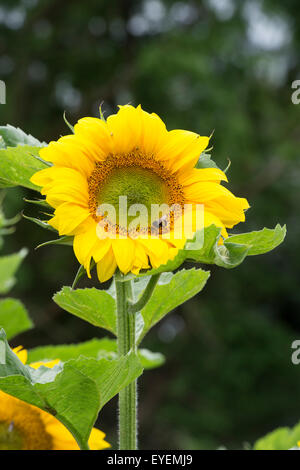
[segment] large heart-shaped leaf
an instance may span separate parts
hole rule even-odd
[[[140,342],[147,332],[159,321],[167,314],[178,306],[191,298],[202,290],[206,283],[210,275],[210,271],[205,271],[201,269],[193,269],[187,270],[183,269],[175,274],[164,276],[162,280],[157,284],[149,301],[141,311],[144,322],[144,328],[137,342]]]
[[[0,149],[0,187],[7,187],[22,186],[39,191],[41,189],[29,180],[34,173],[47,167],[48,166],[39,159],[39,155],[40,147],[25,145],[19,145],[15,147],[9,147],[5,149]]]
[[[83,343],[67,345],[47,346],[38,347],[28,351],[28,363],[52,360],[58,358],[63,362],[83,356],[91,358],[108,358],[117,359],[117,344],[115,339],[106,338],[98,339],[95,338]],[[155,353],[145,349],[139,349],[138,354],[141,364],[144,369],[151,369],[161,366],[165,361],[164,356],[160,353]]]
[[[19,128],[14,127],[9,124],[5,126],[0,126],[0,135],[5,147],[15,147],[19,145],[27,145],[37,147],[45,146],[46,144],[45,142],[41,142],[30,134],[27,134]]]
[[[0,300],[0,325],[6,332],[8,340],[19,334],[30,329],[33,325],[23,304],[19,300],[10,298],[5,298],[7,299]]]
[[[254,450],[288,450],[292,448],[300,448],[296,445],[300,442],[300,423],[292,428],[286,427],[282,427],[275,430],[263,437],[256,441],[254,445]]]
[[[107,291],[94,288],[79,289],[73,290],[69,287],[63,287],[63,289],[54,295],[53,299],[60,307],[78,317],[94,325],[105,329],[115,334],[116,334],[116,304],[115,300]]]
[[[24,248],[17,253],[0,257],[0,294],[4,294],[8,292],[12,288],[15,283],[14,275],[18,268],[20,264],[26,255],[28,250]]]
[[[155,288],[147,305],[138,313],[136,313],[136,341],[139,343],[149,329],[172,310],[189,299],[202,290],[210,274],[209,272],[199,269],[181,270],[174,275],[171,273],[163,273],[158,284]],[[116,301],[114,285],[107,291],[90,288],[72,290],[70,287],[65,287],[59,292],[54,295],[53,299],[62,308],[80,318],[94,325],[108,330],[116,335]],[[139,298],[146,286],[149,278],[142,278],[132,284],[135,301]]]
[[[230,249],[230,244],[237,244],[247,246],[249,249],[247,255],[258,255],[266,253],[272,250],[276,247],[282,243],[286,235],[286,226],[281,227],[278,223],[274,229],[265,228],[259,231],[254,231],[247,233],[239,234],[230,236],[226,241],[226,247]]]

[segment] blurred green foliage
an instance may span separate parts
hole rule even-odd
[[[287,223],[288,233],[285,243],[275,251],[263,256],[247,259],[243,265],[232,271],[215,268],[204,291],[168,317],[150,333],[145,346],[166,353],[167,361],[163,368],[147,373],[140,381],[140,437],[143,448],[215,448],[222,444],[229,448],[238,448],[279,426],[294,426],[299,420],[300,368],[291,363],[291,342],[300,336],[299,244],[300,226],[298,219],[300,166],[299,161],[299,107],[291,102],[292,82],[300,77],[299,51],[300,43],[300,4],[295,0],[247,0],[243,2],[236,0],[170,1],[166,0],[110,1],[2,0],[0,10],[0,78],[6,82],[7,105],[0,105],[1,124],[11,123],[43,141],[49,141],[69,132],[62,118],[64,109],[71,124],[84,115],[97,115],[101,101],[106,116],[116,110],[117,104],[141,103],[147,111],[154,111],[166,121],[168,128],[185,128],[204,134],[214,132],[212,157],[221,168],[226,168],[229,158],[232,164],[228,172],[230,187],[236,195],[247,197],[251,205],[246,223],[236,228],[235,232]],[[16,338],[26,347],[82,341],[96,336],[93,327],[59,309],[50,298],[63,284],[70,285],[78,267],[70,247],[50,246],[34,251],[35,246],[49,238],[47,232],[22,219],[13,236],[7,238],[5,249],[8,254],[26,245],[31,251],[19,271],[19,283],[13,291],[29,308],[37,328]],[[35,215],[34,209],[23,201],[23,196],[32,199],[35,193],[19,189],[7,189],[6,212],[10,216],[25,208],[26,215]],[[116,436],[116,401],[104,408],[100,423],[112,444]],[[80,286],[93,286],[95,281],[81,281]]]
[[[268,434],[257,441],[254,446],[255,450],[300,450],[300,439],[299,441],[300,433],[300,424],[299,423],[293,428],[283,427],[276,430]]]

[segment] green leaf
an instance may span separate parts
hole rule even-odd
[[[254,450],[288,450],[294,447],[298,447],[297,444],[300,440],[300,422],[293,428],[285,427],[279,428],[275,430],[263,437],[256,441],[254,445]]]
[[[212,225],[204,229],[203,242],[203,246],[200,248],[195,250],[191,249],[188,250],[184,249],[185,253],[185,258],[206,264],[213,264],[215,259],[215,255],[218,245],[219,240],[221,235],[221,229],[215,226],[216,225]],[[191,244],[188,245],[191,246]]]
[[[9,348],[6,337],[5,331],[1,327],[0,332],[0,349],[1,353],[0,368],[0,378],[9,374],[16,374],[16,375],[20,374],[26,377],[26,378],[30,378],[30,375],[26,367],[19,359],[15,353]]]
[[[52,226],[48,224],[46,220],[42,220],[34,217],[26,216],[23,212],[22,216],[27,220],[34,223],[47,230],[49,230],[53,232],[57,233],[57,230],[52,227]]]
[[[21,215],[19,214],[11,218],[7,219],[1,209],[0,207],[0,227],[10,227],[14,225],[20,221],[21,217]]]
[[[219,168],[215,162],[211,159],[211,155],[204,152],[200,155],[200,157],[195,167],[198,168]]]
[[[77,289],[73,290],[72,288],[66,286],[59,292],[54,295],[53,299],[60,307],[78,317],[96,326],[107,330],[116,335],[117,331],[117,321],[116,300],[115,295],[114,286],[113,284],[107,291],[94,288]],[[144,328],[144,320],[141,314],[137,312],[136,317],[136,337],[139,337]]]
[[[27,254],[27,249],[23,248],[17,253],[0,257],[0,294],[4,294],[8,292],[12,288],[15,283],[14,275],[23,259]]]
[[[215,255],[212,262],[221,267],[227,268],[228,269],[236,267],[243,262],[246,257],[248,253],[248,246],[231,243],[228,246],[226,242],[222,245],[215,245]]]
[[[74,134],[74,126],[70,124],[66,117],[66,113],[64,110],[63,117],[63,118],[66,124],[73,134]]]
[[[72,246],[73,244],[73,236],[63,236],[56,239],[47,241],[40,244],[36,247],[36,249],[49,245],[63,245]]]
[[[153,352],[143,348],[138,350],[138,355],[141,362],[142,367],[145,369],[151,369],[156,368],[162,366],[165,362],[165,358],[163,354],[157,352]]]
[[[24,198],[24,201],[28,203],[44,207],[45,208],[48,210],[53,210],[52,206],[51,206],[47,203],[45,199],[39,199],[31,200]]]
[[[235,235],[230,236],[226,241],[226,247],[231,243],[241,244],[249,247],[248,255],[257,255],[266,253],[272,250],[282,243],[286,235],[286,226],[281,227],[278,223],[273,230],[266,228],[260,231],[255,231],[247,233]]]
[[[0,228],[0,235],[3,236],[11,234],[15,232],[15,227],[10,227],[8,228]]]
[[[6,149],[0,149],[0,187],[7,187],[22,186],[39,191],[39,187],[33,184],[30,180],[31,176],[38,171],[47,168],[47,165],[38,159],[39,155],[40,147],[24,145],[19,145],[16,147],[9,147]]]
[[[72,290],[75,289],[76,286],[81,278],[86,275],[87,276],[88,276],[87,272],[84,266],[82,265],[80,265],[75,276],[74,280],[72,284]],[[96,265],[95,261],[92,259],[90,263],[90,272],[92,272],[92,271]]]
[[[186,270],[184,269],[173,275],[171,274],[163,277],[156,286],[150,300],[142,310],[141,313],[144,320],[144,328],[140,338],[138,340],[140,342],[147,332],[168,313],[192,297],[203,289],[210,275],[210,273],[201,269],[194,269]]]
[[[63,364],[56,365],[51,369],[42,366],[36,370],[23,365],[7,344],[3,329],[0,335],[1,351],[5,346],[5,364],[0,364],[0,389],[6,393],[38,407],[53,415],[66,426],[81,447],[86,448],[90,432],[99,412],[108,401],[142,373],[142,368],[136,355],[132,353],[115,360],[87,358],[81,356],[77,359],[73,359]]]
[[[0,126],[0,136],[2,137],[5,147],[15,147],[19,145],[27,145],[37,147],[45,146],[46,144],[45,142],[41,142],[30,134],[28,135],[23,131],[19,128],[15,128],[15,127],[8,124],[5,126]]]
[[[188,241],[183,249],[178,252],[174,259],[163,265],[158,268],[147,271],[141,271],[138,277],[142,277],[165,272],[173,271],[178,268],[186,261],[203,264],[214,264],[229,269],[236,267],[243,262],[247,255],[256,255],[268,252],[277,247],[284,240],[286,232],[286,228],[278,225],[273,229],[264,228],[263,230],[237,235],[230,236],[220,244],[221,233],[221,229],[213,225],[203,229],[196,234],[193,241]],[[198,249],[199,241],[193,245],[197,248],[192,250],[193,246],[191,243],[198,239],[203,241],[203,246]],[[130,276],[124,276],[124,280],[130,279]]]
[[[63,289],[54,295],[53,299],[60,307],[78,317],[94,325],[105,329],[115,334],[116,334],[116,303],[114,298],[106,291],[93,288],[89,288],[72,290],[70,287],[63,287]]]
[[[94,339],[83,343],[67,345],[49,346],[38,347],[28,351],[28,363],[59,359],[63,362],[83,356],[90,358],[94,358],[98,359],[103,358],[117,359],[117,344],[115,339],[104,338],[100,339]],[[146,349],[140,349],[138,352],[138,356],[140,360],[141,364],[144,369],[151,369],[161,366],[165,361],[164,356],[160,353],[152,352]]]
[[[186,254],[186,259],[196,263],[213,264],[229,269],[237,266],[246,258],[249,248],[245,245],[240,245],[231,243],[228,248],[226,239],[222,245],[219,242],[221,235],[221,229],[213,225],[212,225],[204,230],[204,242],[202,248],[195,250],[185,250]]]
[[[98,358],[98,354],[100,350],[109,352],[111,351],[115,351],[115,340],[107,338],[99,339],[96,338],[79,344],[59,345],[50,345],[37,347],[28,351],[28,363],[60,359],[63,363],[71,359],[77,359],[80,355],[91,358]]]
[[[80,279],[85,275],[87,275],[87,272],[84,266],[82,265],[80,265],[77,271],[71,287],[71,288],[73,291],[76,287]]]
[[[0,301],[0,327],[4,328],[6,332],[8,340],[19,334],[32,328],[33,325],[23,304],[18,300],[10,298],[7,298]]]

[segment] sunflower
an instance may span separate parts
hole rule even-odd
[[[42,410],[0,391],[0,450],[79,450],[77,443],[69,431],[53,416]],[[105,434],[99,430],[93,427],[89,440],[90,449],[95,450],[104,449],[111,446],[104,440]],[[13,350],[24,364],[27,362],[27,351],[19,347]],[[37,368],[41,365],[51,368],[60,361],[59,360],[40,363],[40,362],[30,364],[31,367]]]
[[[149,210],[154,204],[178,207],[201,204],[204,209],[203,226],[215,225],[221,228],[223,237],[227,236],[226,228],[231,228],[236,224],[245,220],[244,210],[249,207],[247,200],[234,195],[220,183],[227,180],[225,173],[218,168],[195,168],[199,158],[208,145],[209,138],[184,130],[168,131],[162,120],[155,114],[149,114],[140,107],[121,106],[117,114],[109,116],[107,120],[90,117],[81,118],[74,127],[74,134],[65,136],[41,149],[40,157],[52,165],[34,174],[30,181],[42,188],[41,193],[46,196],[46,201],[55,209],[54,216],[47,222],[62,235],[74,236],[73,248],[78,261],[89,271],[92,258],[97,266],[97,272],[100,283],[108,280],[118,267],[121,272],[138,274],[141,269],[157,268],[176,256],[179,249],[183,247],[186,241],[184,234],[174,236],[174,213],[173,224],[166,224],[171,236],[163,236],[161,218],[156,221],[158,233],[153,235],[152,227],[155,223],[139,229],[140,236],[131,236],[128,225],[122,225],[118,211],[119,198],[126,196],[129,206],[142,205]],[[106,204],[113,206],[117,213],[117,222],[108,220],[97,208]],[[118,236],[114,238],[106,234],[114,227]]]

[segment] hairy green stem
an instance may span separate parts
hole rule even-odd
[[[135,315],[129,314],[129,303],[132,296],[131,281],[126,281],[118,280],[119,275],[115,275],[115,281],[117,304],[117,333],[118,355],[120,357],[125,355],[131,350],[136,350],[135,337]],[[137,450],[137,382],[136,380],[119,392],[119,450]]]
[[[133,313],[138,312],[142,310],[149,300],[152,294],[159,279],[160,275],[161,274],[156,274],[152,276],[151,277],[142,295],[138,301],[134,304],[130,303],[128,308],[129,312],[129,313]]]

